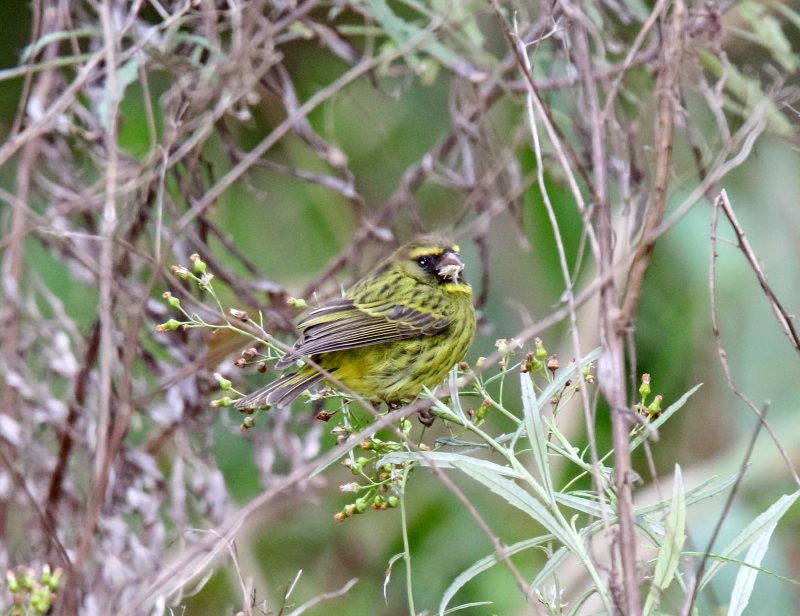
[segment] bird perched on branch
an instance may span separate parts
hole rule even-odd
[[[459,255],[459,246],[439,235],[425,235],[405,244],[349,289],[342,298],[332,300],[312,310],[298,325],[302,335],[290,351],[275,365],[279,369],[300,365],[299,369],[284,374],[268,385],[236,401],[235,407],[242,410],[288,405],[300,394],[329,375],[334,382],[372,402],[385,402],[394,406],[414,399],[425,386],[432,387],[441,382],[453,366],[462,359],[474,338],[475,320],[471,287],[461,276],[464,266]]]

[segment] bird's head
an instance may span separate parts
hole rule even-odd
[[[464,266],[459,254],[459,246],[447,238],[435,235],[425,235],[419,237],[400,248],[393,256],[392,261],[403,269],[405,273],[421,282],[428,284],[443,284],[469,287],[461,276]]]

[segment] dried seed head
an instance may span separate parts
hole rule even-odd
[[[171,268],[171,272],[178,277],[182,279],[186,279],[192,276],[192,274],[186,267],[178,265],[173,265]]]
[[[508,339],[502,338],[495,341],[495,345],[501,355],[506,356],[512,355],[516,349],[522,345],[514,338]]]
[[[231,308],[229,311],[232,316],[237,319],[241,320],[242,322],[246,322],[250,320],[249,315],[244,311],[235,308]]]

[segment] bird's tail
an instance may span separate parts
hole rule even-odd
[[[234,402],[234,408],[245,411],[268,407],[282,407],[287,406],[304,391],[319,381],[324,376],[315,370],[307,369],[302,369],[293,373],[285,374],[266,386]]]

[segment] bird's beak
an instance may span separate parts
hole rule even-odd
[[[464,265],[457,254],[453,252],[445,252],[440,258],[437,265],[437,274],[439,278],[449,280],[455,283],[458,283],[458,278],[462,270],[464,269]]]

